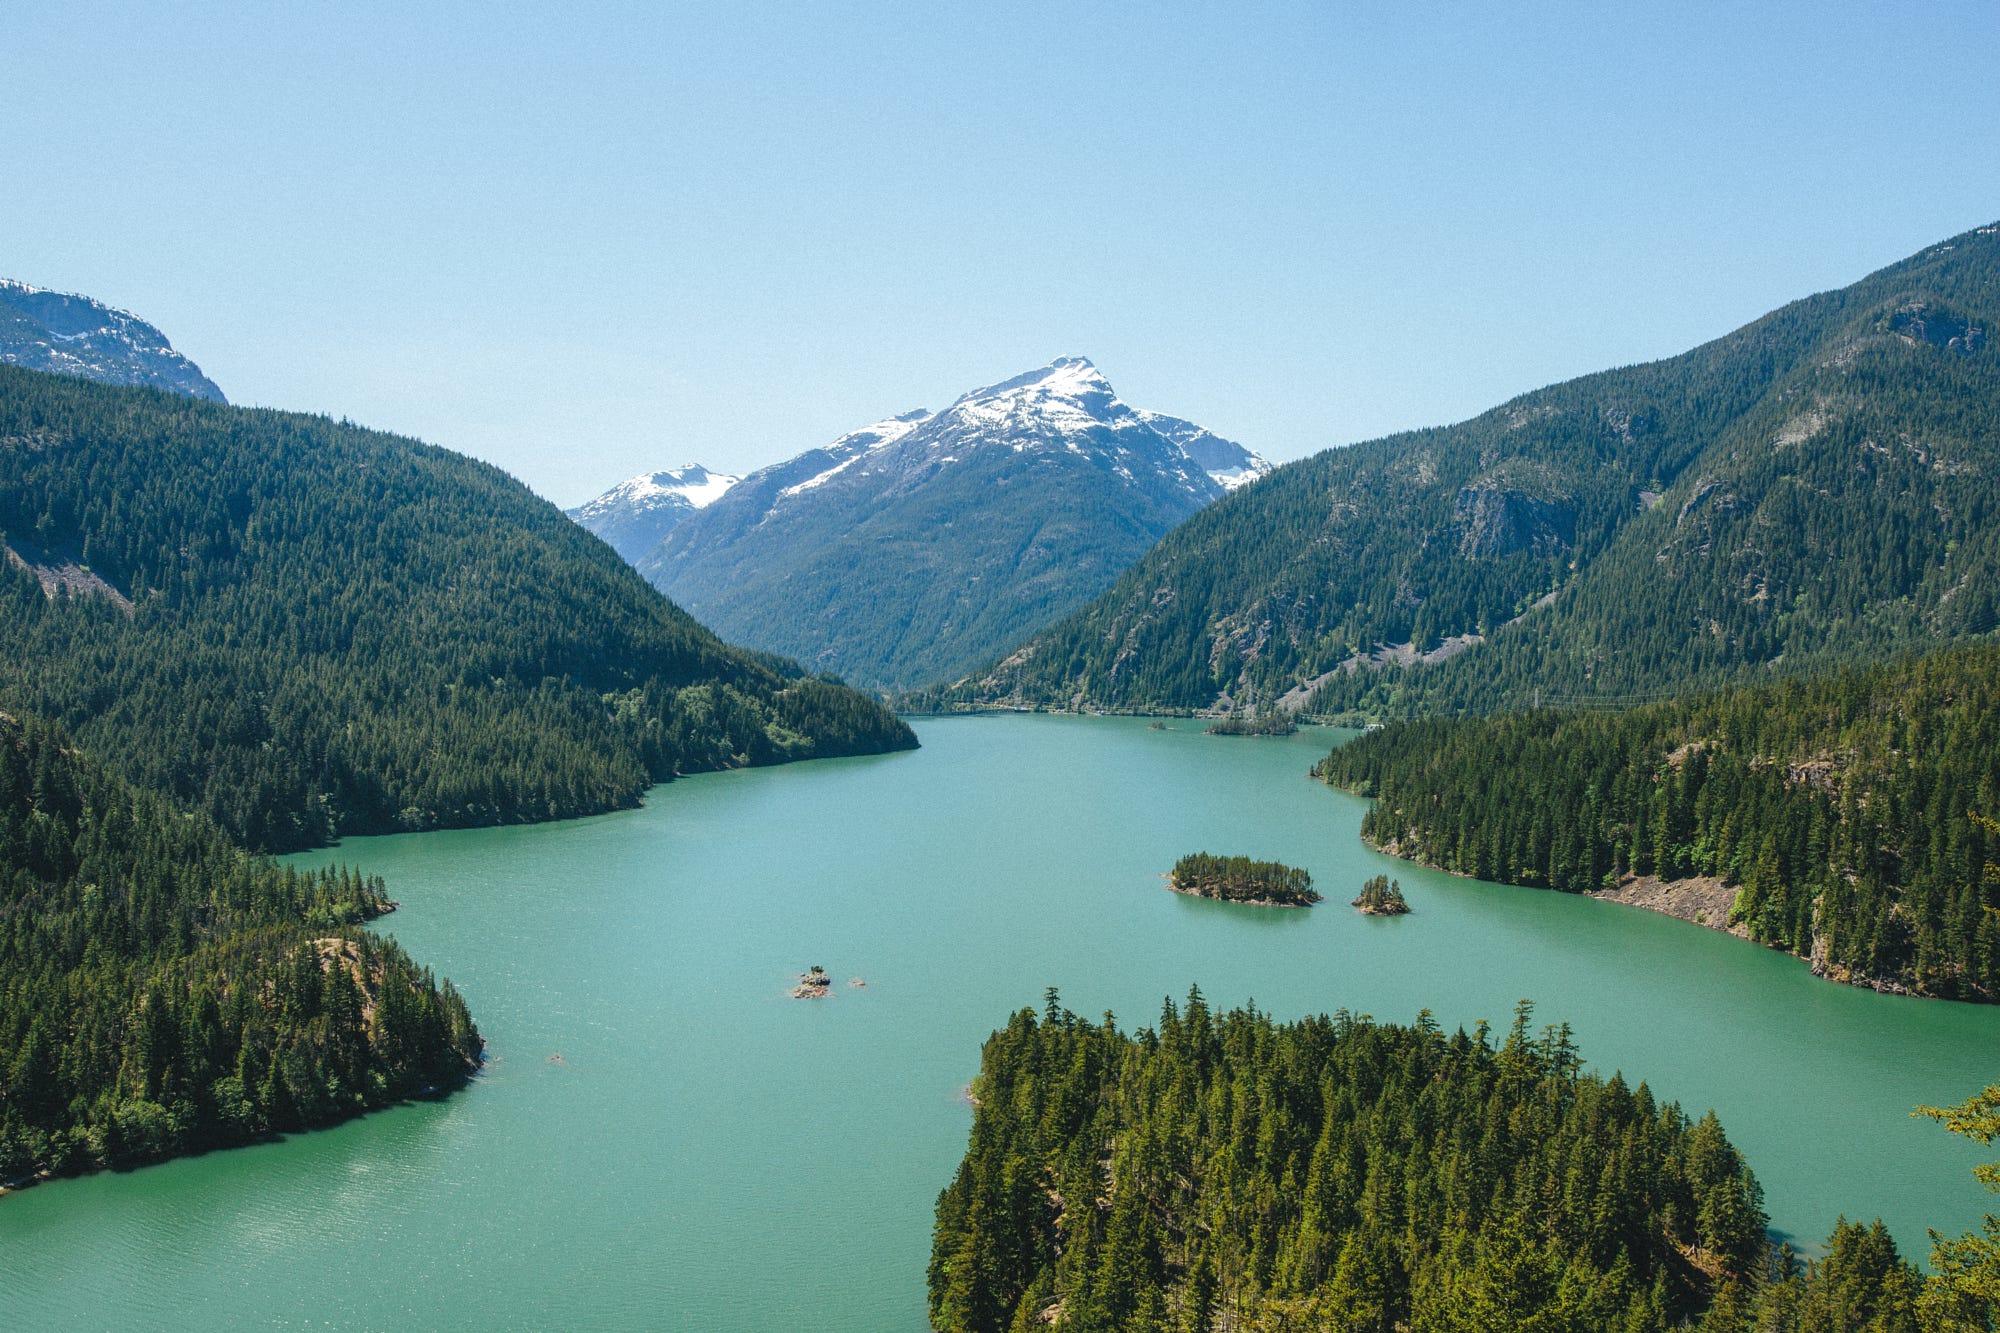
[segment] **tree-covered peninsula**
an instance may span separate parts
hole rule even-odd
[[[185,813],[82,756],[58,730],[43,722],[0,715],[0,1186],[32,1177],[142,1162],[333,1122],[398,1100],[457,1087],[478,1064],[481,1040],[456,990],[359,925],[389,907],[382,882],[337,868],[301,874],[242,851],[206,816]]]
[[[1176,892],[1228,902],[1268,906],[1307,907],[1322,900],[1307,871],[1278,862],[1255,860],[1246,856],[1220,856],[1208,853],[1193,853],[1178,859],[1168,877],[1169,886]]]
[[[2000,1309],[2000,1220],[1979,1234],[1938,1242],[1929,1278],[1902,1257],[1884,1227],[1842,1221],[1810,1264],[1767,1239],[1758,1182],[1711,1112],[1694,1120],[1641,1085],[1585,1073],[1565,1028],[1533,1032],[1525,1002],[1497,1046],[1484,1028],[1447,1035],[1426,1015],[1407,1028],[1342,1014],[1281,1024],[1251,1008],[1215,1015],[1197,992],[1133,1034],[1062,1011],[1052,991],[1042,1014],[1023,1009],[987,1041],[972,1092],[975,1110],[967,1154],[938,1200],[929,1275],[930,1318],[942,1333],[1213,1333],[1520,1333],[1970,1333],[1993,1329]],[[1940,1115],[1950,1127],[1986,1142],[2000,1129],[2000,1087]]]
[[[1133,1035],[1059,1010],[1021,1011],[984,1046],[968,1155],[938,1201],[930,1281],[932,1320],[948,1333],[1057,1328],[1065,1330],[1353,1329],[1655,1330],[1699,1309],[1716,1283],[1752,1283],[1767,1260],[1758,1184],[1712,1116],[1695,1121],[1621,1079],[1584,1075],[1565,1031],[1531,1032],[1526,1006],[1498,1046],[1480,1032],[1447,1034],[1426,1017],[1406,1028],[1340,1015],[1280,1024],[1253,1009],[1215,1015],[1197,993]]]
[[[781,660],[729,647],[661,596],[604,545],[499,469],[436,447],[315,416],[243,408],[0,366],[0,701],[58,722],[95,756],[265,851],[311,847],[343,834],[543,820],[632,805],[647,786],[682,773],[914,746],[910,729],[871,699]]]
[[[2000,994],[2000,648],[1982,645],[1911,661],[1616,711],[1546,711],[1476,720],[1434,719],[1393,724],[1336,749],[1314,769],[1325,780],[1377,799],[1363,821],[1363,837],[1398,854],[1456,872],[1509,883],[1626,897],[1664,883],[1718,892],[1724,923],[1757,941],[1797,954],[1824,977],[1924,995],[1990,1001]]]

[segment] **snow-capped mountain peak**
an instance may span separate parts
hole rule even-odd
[[[1201,506],[1271,470],[1269,464],[1246,448],[1183,419],[1135,408],[1120,399],[1104,374],[1085,356],[1063,356],[1028,372],[964,393],[939,413],[917,408],[878,420],[740,480],[696,466],[632,478],[570,513],[637,564],[691,515],[728,495],[727,518],[719,516],[700,531],[759,528],[805,505],[823,505],[834,492],[884,497],[889,491],[924,487],[934,477],[976,458],[1019,455],[1046,461],[1056,456],[1105,471],[1120,485],[1179,492],[1177,504]]]
[[[633,477],[568,513],[570,517],[612,545],[630,561],[659,542],[680,520],[722,498],[742,478],[712,471],[695,462],[676,468]]]
[[[646,495],[664,498],[678,498],[696,509],[704,508],[718,499],[740,480],[739,476],[712,472],[698,463],[689,463],[678,469],[652,474],[643,479],[648,485]]]
[[[701,509],[717,500],[739,481],[740,477],[710,471],[698,463],[689,463],[680,468],[644,474],[627,480],[576,510],[574,515],[587,524],[589,519],[616,508],[678,508]]]
[[[1230,491],[1269,472],[1271,465],[1250,450],[1183,419],[1128,406],[1089,358],[1068,355],[1032,371],[963,395],[938,420],[956,417],[974,431],[1007,436],[1016,450],[1027,448],[1035,437],[1054,438],[1073,451],[1084,448],[1086,439],[1108,439],[1143,450],[1143,439],[1157,436],[1202,472],[1220,491]]]
[[[1046,365],[992,385],[967,392],[954,403],[955,407],[967,403],[1014,396],[1032,397],[1041,395],[1076,398],[1086,397],[1112,399],[1116,397],[1108,381],[1089,359],[1081,356],[1060,357]]]
[[[1171,527],[1268,468],[1255,454],[1192,423],[1130,406],[1089,358],[1067,356],[961,395],[939,412],[910,411],[872,423],[744,477],[720,502],[684,518],[634,564],[670,597],[728,636],[868,685],[906,687],[991,658],[1027,633],[1100,592]]]

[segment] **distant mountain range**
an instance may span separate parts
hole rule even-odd
[[[928,702],[1151,710],[1267,705],[1380,715],[1572,701],[1611,702],[1994,634],[2000,619],[2000,229],[1988,225],[1928,248],[1847,288],[1806,298],[1680,357],[1600,373],[1527,394],[1469,421],[1323,452],[1279,469],[1179,527],[1093,602]]]
[[[930,682],[978,663],[1099,593],[1164,533],[1230,491],[1269,471],[1269,464],[1246,448],[1184,420],[1131,407],[1087,359],[1070,357],[964,395],[942,411],[906,411],[744,478],[704,506],[663,504],[654,477],[631,481],[571,513],[624,552],[650,523],[662,522],[664,535],[634,563],[656,585],[731,640],[777,652],[859,684],[894,688]]]
[[[132,314],[82,296],[53,292],[8,279],[0,279],[0,363],[34,370],[71,375],[110,384],[156,387],[219,403],[226,401],[221,390],[191,361],[176,350],[157,328]]]
[[[571,518],[607,542],[628,562],[635,562],[649,552],[684,518],[721,498],[741,477],[711,472],[697,463],[634,477],[580,507],[566,511]]]

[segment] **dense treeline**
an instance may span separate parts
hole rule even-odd
[[[1553,712],[1395,723],[1335,749],[1314,771],[1331,782],[1377,798],[1363,823],[1363,835],[1410,858],[1487,879],[1575,892],[1610,887],[1627,874],[1669,879],[1714,875],[1738,890],[1732,916],[1752,938],[1805,957],[1823,974],[1939,996],[1990,1001],[2000,994],[2000,648],[1947,651],[1911,662],[1610,712]]]
[[[932,1318],[943,1331],[1027,1330],[1050,1318],[1062,1330],[1363,1329],[1657,1330],[1698,1307],[1714,1282],[1752,1283],[1766,1259],[1758,1184],[1711,1115],[1695,1123],[1641,1086],[1583,1075],[1565,1030],[1531,1034],[1526,1006],[1497,1048],[1484,1031],[1447,1035],[1426,1017],[1408,1029],[1340,1015],[1280,1025],[1253,1010],[1213,1015],[1197,993],[1131,1037],[1058,1010],[1019,1012],[983,1049],[969,1153],[938,1203],[930,1281]]]
[[[1171,887],[1180,892],[1232,902],[1308,906],[1321,900],[1321,895],[1313,889],[1311,876],[1306,870],[1272,861],[1259,861],[1243,855],[1220,856],[1208,853],[1192,853],[1178,859],[1169,876]]]
[[[1444,709],[1497,710],[1548,692],[1603,697],[1881,655],[2000,629],[2000,411],[2000,229],[1984,227],[1841,289],[1807,298],[1677,358],[1605,372],[1533,392],[1464,423],[1336,449],[1280,468],[1183,523],[1098,600],[956,688],[924,696],[927,706],[998,703],[1165,711],[1274,702],[1296,688],[1312,713],[1400,716]]]
[[[1290,712],[1276,709],[1268,709],[1263,711],[1231,714],[1214,722],[1206,729],[1208,734],[1222,736],[1285,736],[1295,734],[1298,728],[1296,720]]]
[[[546,819],[629,805],[648,784],[680,773],[913,745],[911,732],[875,702],[778,660],[729,648],[657,594],[608,549],[499,470],[437,448],[315,417],[227,406],[0,367],[0,535],[16,558],[0,558],[0,695],[58,723],[134,779],[210,816],[252,847],[292,850],[351,833]],[[45,597],[42,579],[69,591]]]
[[[207,817],[186,814],[82,757],[49,724],[0,715],[0,1181],[144,1161],[331,1122],[399,1099],[458,1086],[477,1064],[482,1043],[459,995],[359,923],[389,907],[381,883],[338,868],[301,874],[240,850]]]
[[[1425,1015],[1407,1029],[1340,1014],[1279,1025],[1253,1009],[1213,1015],[1198,993],[1131,1036],[1062,1011],[1052,991],[1043,1015],[1024,1009],[985,1043],[968,1152],[937,1204],[929,1282],[932,1322],[945,1333],[1115,1330],[1262,1333],[1649,1333],[1683,1327],[1710,1333],[1987,1333],[2000,1311],[2000,1228],[1938,1243],[1930,1279],[1902,1258],[1883,1226],[1839,1222],[1822,1257],[1806,1265],[1768,1243],[1757,1181],[1711,1113],[1694,1121],[1641,1085],[1584,1074],[1565,1028],[1532,1033],[1525,1002],[1497,1048],[1484,1029],[1447,1035]],[[1982,1142],[2000,1132],[2000,1087],[1939,1116]]]

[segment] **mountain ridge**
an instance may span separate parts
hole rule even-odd
[[[1678,688],[1991,633],[2000,621],[1988,574],[2000,575],[2000,494],[1999,364],[1989,332],[2000,313],[2000,227],[1984,226],[1946,240],[1846,287],[1804,298],[1676,357],[1596,373],[1523,394],[1463,422],[1328,450],[1277,469],[1170,533],[1100,598],[950,685],[913,698],[926,706],[1014,706],[1186,712],[1278,703],[1322,715],[1398,716],[1421,709],[1489,709],[1549,694],[1599,698]]]
[[[176,350],[158,328],[132,313],[82,295],[59,292],[0,277],[0,364],[75,376],[109,384],[155,387],[218,403],[227,401],[221,390],[191,360]]]
[[[940,411],[914,409],[877,421],[750,475],[701,512],[683,515],[636,565],[656,586],[735,640],[755,645],[870,687],[900,688],[970,664],[1101,590],[1152,541],[1190,514],[1270,467],[1252,451],[1192,423],[1127,405],[1088,358],[1065,355],[1044,366],[965,392]]]

